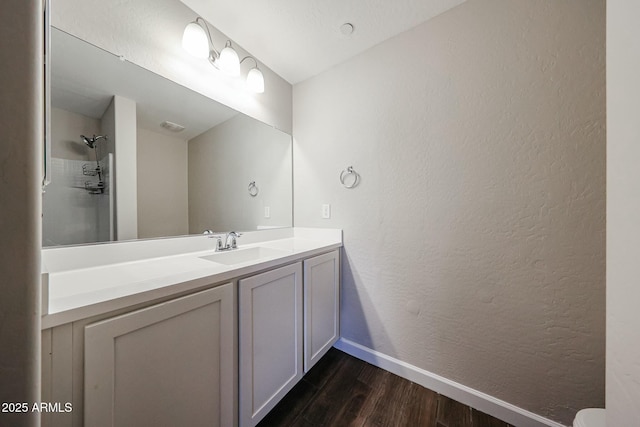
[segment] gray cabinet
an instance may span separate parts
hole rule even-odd
[[[234,320],[234,305],[233,284],[229,283],[194,294],[92,324],[84,327],[84,423],[86,427],[101,426],[180,425],[197,426],[229,426],[234,424]]]

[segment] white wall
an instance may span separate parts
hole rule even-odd
[[[291,134],[291,85],[264,65],[260,64],[265,80],[265,94],[252,94],[247,91],[240,79],[231,79],[210,66],[207,61],[194,58],[182,49],[181,44],[183,29],[198,15],[178,0],[142,0],[122,2],[99,0],[55,0],[53,10],[52,23],[56,27],[115,54],[122,55],[128,60],[158,74],[185,86],[234,109],[285,131]],[[212,35],[216,49],[221,50],[227,38],[212,27]],[[247,54],[240,46],[233,44],[241,58]],[[245,76],[251,61],[247,61],[242,67]]]
[[[0,281],[2,292],[0,299],[0,402],[37,402],[40,397],[40,300],[41,190],[41,148],[43,131],[42,54],[42,2],[38,0],[3,0],[0,16],[0,113],[0,130],[2,134],[2,148],[0,152],[0,223]],[[18,427],[39,425],[39,413],[0,413],[0,424]]]
[[[108,135],[109,152],[115,151],[115,169],[114,173],[115,191],[115,231],[117,240],[128,240],[138,238],[137,187],[137,174],[136,170],[137,160],[136,135],[137,131],[136,116],[136,105],[134,101],[115,94],[102,119],[104,134]]]
[[[607,299],[607,364],[606,389],[607,426],[619,426],[636,425],[640,419],[640,327],[640,311],[638,307],[640,291],[637,266],[640,255],[638,243],[640,239],[640,123],[637,116],[640,111],[640,85],[637,80],[640,73],[640,28],[636,19],[640,14],[640,3],[623,0],[607,0]]]
[[[472,0],[294,87],[294,139],[295,225],[344,228],[342,337],[567,425],[579,408],[604,405],[605,299],[605,133],[604,0]],[[342,188],[337,177],[350,164],[362,175],[362,183],[353,191]],[[332,219],[321,220],[322,203],[332,204]]]
[[[51,148],[52,157],[73,160],[95,160],[95,156],[94,151],[81,141],[80,135],[84,135],[90,137],[95,134],[99,134],[101,127],[101,121],[97,119],[68,111],[58,108],[51,108],[51,135],[52,139]]]
[[[189,227],[191,233],[200,233],[204,230],[225,231],[233,230],[246,231],[256,230],[258,226],[273,227],[290,227],[292,223],[292,193],[291,136],[244,115],[239,114],[189,141],[188,147],[189,177]],[[249,196],[248,187],[254,180],[260,192],[254,197]],[[270,207],[270,218],[265,218],[264,207]]]
[[[184,235],[189,233],[188,220],[188,182],[187,159],[187,141],[179,138],[166,135],[144,129],[138,128],[137,135],[137,164],[138,238],[145,238]]]

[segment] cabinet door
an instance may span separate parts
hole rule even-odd
[[[234,296],[232,283],[224,285],[90,325],[85,328],[85,396],[84,415],[86,427],[103,426],[233,426],[234,366]]]
[[[240,422],[243,427],[256,425],[303,376],[302,362],[302,271],[301,262],[247,278],[239,281],[240,391]]]
[[[339,338],[339,254],[337,250],[304,261],[304,366],[305,374],[324,355]]]

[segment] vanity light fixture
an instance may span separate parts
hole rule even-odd
[[[217,62],[219,64],[219,68],[227,74],[235,77],[240,75],[240,61],[238,55],[231,45],[231,43],[228,39],[225,46],[220,53]]]
[[[247,76],[246,83],[248,89],[256,93],[264,93],[264,78],[262,72],[259,70],[257,60],[251,56],[247,56],[240,61],[241,63],[248,59],[252,59],[255,63],[255,67],[250,69]]]
[[[240,60],[230,40],[226,41],[225,46],[220,52],[215,49],[208,24],[204,19],[198,16],[195,21],[188,24],[185,28],[182,40],[182,47],[192,55],[199,58],[208,59],[212,66],[232,76],[240,76],[240,64],[247,59],[253,59],[256,64],[254,68],[250,69],[246,79],[246,84],[248,89],[256,93],[264,93],[264,78],[262,72],[259,70],[257,60],[250,55]]]
[[[205,59],[205,58],[209,58],[210,54],[209,43],[207,34],[203,28],[197,21],[201,19],[199,16],[197,19],[186,26],[183,33],[182,43],[182,47],[193,56]]]

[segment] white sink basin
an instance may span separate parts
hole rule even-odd
[[[202,259],[217,263],[228,265],[233,265],[242,263],[259,261],[263,259],[273,258],[287,255],[289,252],[283,250],[261,247],[251,247],[253,248],[231,250],[226,252],[218,252],[210,256],[200,257]]]

